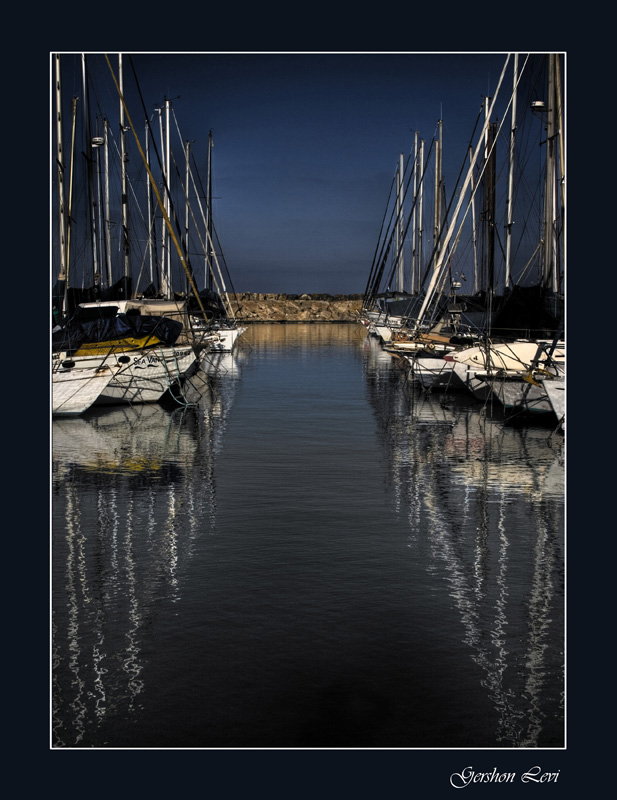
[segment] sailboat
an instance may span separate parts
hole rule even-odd
[[[73,157],[71,163],[68,202],[64,192],[65,163],[63,149],[61,77],[60,58],[55,55],[55,65],[58,202],[60,221],[60,268],[58,282],[54,292],[57,316],[52,333],[52,413],[81,412],[94,405],[125,403],[146,403],[159,401],[166,392],[180,384],[199,358],[199,349],[189,346],[179,348],[175,346],[183,325],[163,316],[143,316],[138,313],[126,314],[104,298],[126,297],[131,284],[126,249],[123,253],[125,273],[122,279],[113,285],[109,242],[100,250],[107,255],[106,270],[108,289],[103,292],[99,261],[97,226],[102,227],[95,210],[100,204],[94,201],[93,174],[94,152],[103,146],[106,166],[108,161],[107,139],[109,127],[105,125],[102,137],[93,137],[90,131],[88,107],[87,64],[82,60],[84,84],[86,132],[88,148],[88,180],[92,229],[93,302],[78,303],[76,308],[71,308],[69,288],[70,249],[72,210]],[[124,156],[122,162],[123,198],[127,194]],[[64,399],[67,391],[72,393],[70,405]],[[75,137],[75,114],[73,114],[72,142]],[[125,131],[121,111],[121,130]]]
[[[125,403],[146,403],[159,401],[165,393],[178,387],[198,358],[198,350],[190,345],[180,347],[175,344],[183,328],[179,322],[163,317],[120,314],[114,305],[90,309],[79,309],[66,326],[61,327],[52,334],[52,369],[55,410],[57,392],[71,381],[76,388],[81,383],[93,391],[96,384],[79,378],[81,373],[89,374],[95,371],[110,373],[107,381],[101,384],[99,394],[86,406]]]
[[[407,317],[412,316],[421,297],[419,291],[423,244],[424,197],[428,162],[435,151],[435,228],[437,232],[441,218],[441,203],[442,187],[440,175],[441,153],[441,120],[438,124],[439,135],[433,141],[425,158],[424,140],[416,132],[414,138],[414,149],[405,162],[404,155],[400,154],[390,190],[368,280],[363,297],[361,317],[369,332],[384,341],[396,345],[397,340],[406,339]],[[405,203],[410,191],[413,195],[411,212],[406,213]],[[412,241],[409,270],[407,263],[406,249],[410,237]]]
[[[544,187],[543,192],[541,237],[536,249],[539,254],[540,277],[537,283],[527,286],[512,286],[495,322],[495,327],[503,335],[515,337],[507,346],[525,366],[516,375],[516,365],[509,365],[503,373],[489,372],[491,394],[500,401],[508,414],[521,414],[556,413],[545,390],[545,379],[565,385],[565,362],[563,277],[562,252],[563,221],[565,212],[565,176],[560,61],[557,55],[550,53],[546,59],[546,100],[533,100],[530,111],[541,121],[545,136]],[[529,342],[519,339],[522,330],[531,338]],[[528,351],[525,357],[520,356],[523,348]]]
[[[502,404],[509,414],[537,414],[556,413],[545,389],[545,379],[559,379],[565,381],[565,347],[557,348],[557,341],[551,344],[539,342],[537,346],[537,351],[527,369],[513,375],[496,375],[491,382],[491,392]]]
[[[495,96],[483,101],[478,117],[484,117],[474,150],[467,154],[449,201],[445,198],[445,183],[442,171],[442,123],[438,123],[438,133],[425,160],[416,138],[413,168],[404,172],[409,175],[405,191],[401,198],[401,177],[397,183],[397,204],[392,216],[394,221],[382,227],[386,232],[380,240],[365,292],[363,306],[365,325],[383,339],[391,350],[415,354],[416,358],[431,358],[451,351],[458,347],[475,343],[496,308],[495,298],[482,286],[478,275],[475,212],[476,195],[480,187],[486,186],[485,193],[489,202],[494,202],[496,125],[491,120],[508,62],[507,58]],[[453,264],[453,256],[461,237],[461,232],[469,217],[473,216],[474,254],[474,292],[470,295],[462,292],[463,270],[459,267],[457,276]],[[428,161],[434,148],[435,154],[434,210],[432,250],[426,264],[423,258],[424,237],[423,204]],[[406,221],[402,208],[405,194],[413,179],[413,205]],[[408,273],[404,265],[402,242],[411,234],[411,266]],[[393,267],[388,279],[386,292],[382,288],[387,258],[393,247]],[[381,334],[385,325],[391,327],[387,338]],[[488,274],[485,280],[489,284],[492,277]],[[493,219],[488,211],[484,219]],[[402,161],[397,176],[403,172]],[[395,282],[396,292],[389,292]]]
[[[496,98],[504,78],[508,58],[493,99],[485,101],[485,120],[461,191],[456,190],[457,202],[448,219],[439,248],[434,249],[429,271],[430,280],[415,318],[384,345],[387,350],[404,352],[417,383],[425,388],[456,390],[467,387],[481,401],[493,395],[508,409],[544,410],[550,408],[544,392],[540,403],[538,379],[549,376],[563,376],[565,369],[565,343],[559,337],[547,365],[547,346],[560,328],[563,333],[563,295],[560,263],[563,208],[563,136],[561,114],[561,86],[558,56],[538,57],[530,64],[527,57],[521,69],[515,53],[513,71],[513,90],[508,105],[511,110],[508,151],[508,190],[504,210],[506,235],[503,264],[496,264],[495,230],[497,217],[495,200],[496,146],[506,137],[508,113],[503,115],[501,126],[491,121]],[[544,172],[542,220],[540,239],[516,243],[512,237],[517,183],[514,177],[516,160],[526,164],[526,159],[516,159],[515,135],[521,135],[522,115],[515,106],[524,74],[530,97],[528,119],[542,122],[541,144],[545,145],[545,164],[535,163],[538,176]],[[470,265],[458,254],[467,216],[474,217],[474,196],[483,184],[485,188],[482,217],[485,223],[483,271],[485,285],[471,298],[462,294],[460,278]],[[548,102],[537,101],[538,71],[544,64],[548,66]],[[529,284],[529,267],[538,259],[540,276],[537,282]],[[512,278],[515,251],[521,273],[516,284]],[[470,314],[468,308],[484,292],[484,301]],[[523,269],[520,262],[528,248],[532,255]],[[526,276],[529,285],[519,285]],[[481,286],[474,276],[474,288]],[[464,206],[467,189],[471,192]],[[525,224],[520,230],[533,229]]]
[[[536,412],[551,410],[543,391],[539,393],[540,381],[547,377],[563,377],[565,373],[565,346],[559,346],[547,340],[516,340],[509,342],[493,343],[489,341],[444,356],[445,363],[457,376],[460,382],[478,399],[483,401],[492,395],[506,408],[516,408],[524,401],[529,410]]]
[[[60,57],[55,55],[56,115],[60,269],[52,297],[54,308],[52,375],[53,413],[82,412],[92,405],[157,402],[172,390],[174,398],[182,398],[177,390],[198,366],[204,353],[211,349],[231,349],[240,331],[232,325],[228,335],[208,324],[202,328],[194,316],[195,308],[205,321],[208,315],[197,290],[188,257],[187,240],[180,241],[171,221],[172,209],[170,196],[163,202],[137,136],[137,143],[164,218],[167,233],[165,256],[169,257],[172,240],[176,247],[194,303],[172,292],[169,272],[165,273],[165,295],[154,296],[151,290],[139,295],[134,292],[129,260],[127,206],[128,189],[127,160],[124,138],[128,130],[135,131],[123,94],[122,59],[120,55],[118,80],[107,58],[120,100],[120,125],[122,145],[122,238],[123,276],[114,283],[112,276],[109,209],[109,127],[106,122],[101,136],[92,136],[89,122],[87,68],[85,55],[82,59],[90,211],[93,285],[90,289],[73,288],[70,279],[72,274],[71,253],[73,178],[74,167],[72,154],[69,169],[64,157]],[[104,188],[94,186],[94,173],[102,171],[101,161],[105,168]],[[74,101],[73,109],[72,148],[74,152],[76,118]],[[70,385],[71,405],[63,398]],[[68,196],[65,187],[65,176],[70,177]]]
[[[239,326],[227,289],[224,272],[229,274],[223,259],[223,264],[215,247],[216,236],[213,221],[212,170],[213,134],[210,130],[208,146],[208,168],[205,231],[206,235],[205,249],[206,253],[205,276],[205,287],[199,295],[199,304],[195,298],[189,298],[189,309],[192,315],[191,322],[193,332],[210,337],[210,350],[221,352],[232,352],[238,339],[247,328]]]
[[[427,163],[423,161],[423,147],[415,140],[414,171],[407,184],[414,183],[412,209],[404,226],[404,234],[399,233],[404,221],[402,208],[404,196],[397,202],[395,223],[387,245],[383,246],[379,258],[375,260],[365,294],[364,307],[369,329],[380,335],[386,350],[403,356],[410,364],[412,377],[427,390],[433,388],[445,389],[457,382],[456,376],[442,357],[463,346],[474,344],[481,330],[484,306],[477,298],[462,300],[459,295],[463,283],[450,276],[450,290],[445,292],[445,277],[439,275],[441,269],[450,271],[452,253],[458,238],[450,245],[461,208],[462,199],[473,177],[474,167],[481,151],[481,145],[489,127],[490,110],[485,102],[483,106],[486,116],[483,130],[467,171],[467,176],[462,189],[455,187],[450,204],[446,207],[441,165],[443,148],[441,137],[441,120],[438,126],[438,135],[433,143],[435,150],[435,186],[433,248],[428,264],[423,264],[423,198]],[[387,255],[393,241],[396,242],[395,271],[388,280],[391,285],[395,274],[397,291],[401,293],[409,277],[409,295],[386,296],[377,294]],[[411,226],[412,234],[410,275],[406,277],[401,242]],[[376,320],[374,307],[385,313],[386,306],[391,313],[396,307],[402,315],[397,318],[397,325],[388,325],[392,313],[386,315],[385,321]],[[402,160],[398,171],[397,198],[401,195]],[[448,222],[454,197],[460,197],[453,216]],[[428,289],[423,286],[433,271]],[[387,325],[388,335],[381,333]]]

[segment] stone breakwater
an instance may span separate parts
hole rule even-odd
[[[239,293],[230,295],[231,302],[238,320],[244,323],[299,323],[328,322],[332,323],[359,322],[359,314],[362,304],[362,294],[343,295],[313,294],[280,294]]]

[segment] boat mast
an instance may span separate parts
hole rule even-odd
[[[103,120],[104,171],[104,192],[105,212],[104,216],[105,232],[105,252],[107,272],[107,283],[108,287],[112,287],[113,281],[111,259],[111,228],[110,205],[109,178],[109,149],[108,145],[109,131],[109,126],[107,118]]]
[[[171,295],[170,276],[170,256],[168,227],[165,218],[169,218],[169,212],[170,204],[167,173],[168,175],[169,156],[163,126],[162,109],[158,108],[161,146],[161,150],[166,154],[162,165],[163,179],[163,209],[164,218],[162,223],[161,238],[161,250],[160,283],[161,292],[164,298],[169,299]],[[168,113],[168,102],[166,99],[165,104]],[[168,123],[167,117],[167,130],[169,130]],[[170,138],[167,137],[167,144]]]
[[[411,261],[410,268],[410,293],[414,294],[417,253],[417,204],[418,182],[418,131],[414,132],[414,155],[413,178],[413,191],[412,220],[411,224],[412,230]]]
[[[419,170],[420,168],[419,181],[418,214],[418,231],[416,260],[415,291],[416,295],[419,291],[420,285],[420,277],[423,258],[423,223],[424,225],[423,212],[424,184],[424,150],[425,142],[421,138],[419,153]]]
[[[59,269],[58,280],[64,282],[64,288],[62,306],[59,310],[61,319],[65,316],[67,297],[67,239],[66,234],[67,226],[65,214],[64,165],[62,122],[62,102],[60,57],[57,53],[54,57],[55,67],[56,128],[56,156],[55,156],[57,171],[58,203],[59,214],[58,218],[59,230]]]
[[[190,165],[190,143],[187,139],[185,143],[185,223],[185,252],[189,254],[189,220],[190,216],[189,195]],[[189,290],[189,285],[187,280],[186,289],[187,295]]]
[[[95,191],[96,189],[96,211],[98,222],[98,240],[100,272],[100,278],[101,286],[106,285],[107,278],[106,273],[103,269],[103,261],[109,257],[109,252],[106,247],[106,233],[105,229],[106,225],[105,212],[105,188],[102,184],[102,171],[100,150],[105,144],[104,136],[98,136],[98,131],[99,121],[97,115],[96,122],[96,134],[92,138],[93,166],[95,170],[96,180]]]
[[[206,260],[210,259],[211,269],[209,276],[210,285],[208,288],[218,294],[227,304],[227,309],[228,317],[235,321],[235,316],[226,285],[222,269],[217,256],[212,234],[213,228],[212,214],[208,215],[208,197],[206,197],[206,209],[201,201],[199,191],[197,187],[191,170],[189,168],[187,179],[190,178],[195,196],[197,206],[201,214],[201,218],[203,222],[206,235],[206,241],[202,243]],[[198,227],[196,226],[197,234],[201,241]]]
[[[476,202],[475,198],[476,192],[473,171],[470,180],[471,202],[472,226],[473,260],[474,271],[473,274],[473,294],[477,294],[480,288],[479,279],[478,256],[478,239],[476,213]],[[471,145],[469,149],[470,169],[473,162],[473,151]]]
[[[513,194],[515,140],[517,127],[516,122],[517,102],[518,64],[518,53],[514,54],[513,69],[513,95],[512,100],[509,160],[507,209],[506,240],[505,261],[504,290],[511,288],[511,257],[512,237],[513,215]]]
[[[169,218],[171,215],[171,151],[170,106],[170,102],[167,98],[165,101],[166,119],[165,126],[166,133],[165,146],[165,178],[166,190],[165,194],[166,202],[166,213]],[[169,300],[172,296],[171,255],[171,247],[168,245],[166,256],[166,272],[167,294]]]
[[[402,293],[404,290],[404,256],[403,249],[404,245],[403,238],[403,232],[404,228],[403,217],[404,212],[403,205],[404,164],[404,153],[399,154],[399,164],[397,172],[397,195],[396,212],[397,216],[396,229],[396,278],[395,285],[396,291]]]
[[[447,229],[445,239],[440,249],[440,253],[446,253],[451,240],[455,233],[455,229],[458,219],[478,156],[484,140],[485,130],[488,124],[485,119],[484,127],[481,133],[464,182],[459,195],[456,207],[450,220]],[[427,290],[419,313],[415,323],[416,328],[420,327],[428,307],[434,298],[436,287],[445,269],[445,257],[440,254],[435,263]],[[509,59],[508,55],[492,101],[492,107],[496,101]],[[488,116],[492,113],[492,108]]]
[[[119,93],[125,109],[129,127],[132,131],[141,157],[147,171],[149,180],[151,184],[157,200],[164,216],[164,220],[177,251],[182,268],[184,269],[200,308],[205,317],[206,313],[193,280],[193,277],[188,265],[184,254],[173,229],[171,222],[157,188],[149,165],[146,160],[145,156],[137,135],[136,130],[132,123],[122,94],[107,55],[104,55],[113,78],[115,86]]]
[[[555,222],[556,212],[555,183],[556,179],[555,156],[556,117],[555,108],[556,99],[555,86],[555,62],[557,57],[553,54],[549,54],[548,75],[547,134],[547,145],[544,206],[544,261],[543,284],[545,289],[557,291],[557,261],[555,251]]]
[[[207,198],[206,210],[207,216],[207,229],[208,233],[206,247],[206,261],[205,288],[210,290],[212,282],[212,248],[213,219],[212,204],[212,157],[213,141],[212,130],[209,131],[208,153]]]
[[[148,235],[147,244],[149,260],[149,276],[150,284],[154,286],[153,248],[153,242],[152,244],[154,222],[152,210],[152,189],[148,182],[147,191],[147,203]],[[149,164],[149,145],[150,127],[149,122],[146,118],[145,135],[145,159],[147,164]]]
[[[496,153],[495,140],[496,123],[490,123],[488,116],[488,110],[489,98],[485,98],[487,121],[485,140],[485,179],[484,183],[485,193],[485,217],[484,215],[486,244],[485,257],[486,270],[485,275],[486,281],[485,286],[491,301],[495,287],[494,264],[495,240],[495,157]]]
[[[560,229],[556,244],[561,258],[563,257],[563,236],[565,221],[565,150],[563,120],[562,87],[560,60],[559,54],[555,54],[555,82],[556,104],[556,132],[559,142],[559,157],[558,174],[560,201]],[[556,264],[556,281],[559,286],[559,290],[564,291],[561,283],[562,277],[559,273],[559,263]]]
[[[93,157],[92,141],[90,120],[89,97],[87,62],[86,55],[82,53],[82,81],[84,101],[84,109],[86,157],[88,180],[92,255],[93,285],[96,287],[100,287],[101,276],[99,270],[97,240],[96,201],[94,194]]]
[[[125,127],[124,114],[124,107],[120,100],[119,116],[121,151],[121,170],[122,240],[123,262],[123,273],[126,279],[130,278],[129,247],[129,234],[128,211],[127,168],[128,160],[126,144],[126,134],[129,129]],[[124,94],[123,83],[123,74],[122,53],[118,57],[119,71],[118,82],[120,87],[120,91],[122,95]]]
[[[438,256],[441,250],[440,240],[441,224],[441,196],[442,164],[442,120],[438,120],[438,133],[436,141],[435,160],[435,175],[434,198],[434,239],[435,255]]]
[[[77,98],[73,96],[72,109],[72,122],[71,145],[71,159],[69,185],[69,191],[67,215],[67,233],[65,261],[66,274],[65,295],[65,312],[68,311],[68,291],[70,274],[71,236],[72,225],[71,224],[74,166],[75,141],[76,131],[77,107]]]

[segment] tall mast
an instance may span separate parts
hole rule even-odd
[[[170,260],[169,237],[168,228],[166,222],[163,218],[161,234],[161,253],[160,276],[160,284],[161,292],[165,298],[169,299],[171,297],[170,274]],[[163,174],[163,211],[164,217],[169,218],[169,209],[170,205],[168,185],[168,172],[169,154],[167,148],[163,126],[162,115],[162,109],[158,108],[161,145],[161,149],[165,154],[165,158],[162,166]],[[166,100],[166,108],[168,112],[168,101]]]
[[[485,246],[484,253],[484,287],[491,298],[494,290],[494,255],[495,233],[494,225],[495,217],[495,125],[490,123],[490,98],[486,97],[484,102],[485,110],[484,157],[484,198],[483,229]]]
[[[555,55],[550,53],[548,66],[547,143],[544,205],[544,260],[543,285],[545,289],[557,290],[555,246],[554,224],[555,218],[555,182],[556,178],[555,159],[555,83],[554,79],[555,67]]]
[[[206,211],[207,215],[207,229],[208,233],[206,247],[206,261],[205,288],[210,290],[212,281],[212,265],[213,221],[212,198],[212,161],[213,139],[212,132],[210,129],[209,134],[208,154],[207,197]]]
[[[397,195],[396,212],[397,216],[396,229],[396,257],[397,261],[396,270],[396,279],[395,286],[397,292],[404,292],[404,265],[403,242],[403,232],[404,228],[403,219],[403,190],[404,156],[401,152],[399,156],[399,164],[397,172]]]
[[[165,200],[165,207],[168,218],[170,217],[171,207],[171,199],[170,195],[171,189],[171,153],[170,114],[170,102],[167,98],[165,101],[166,121],[165,125],[166,129],[165,150],[165,179],[166,185]],[[171,247],[169,246],[166,253],[166,270],[167,296],[170,300],[172,296],[171,257]]]
[[[100,271],[99,278],[101,285],[106,285],[107,282],[106,271],[104,271],[104,259],[110,255],[106,252],[105,219],[105,198],[104,187],[102,184],[102,173],[101,156],[100,151],[104,144],[104,137],[98,135],[99,120],[97,115],[96,122],[96,132],[92,139],[93,168],[95,169],[96,181],[95,187],[96,195],[95,211],[97,216],[98,247]]]
[[[154,177],[147,162],[137,134],[125,105],[125,109],[128,121],[134,135],[139,152],[148,173],[148,177],[159,204],[163,212],[164,218],[180,260],[180,263],[186,274],[192,289],[202,312],[205,317],[205,310],[202,304],[195,286],[192,274],[186,261],[185,255],[176,236],[165,208],[155,183]],[[105,55],[105,59],[112,74],[113,79],[122,101],[124,105],[125,102],[107,55]]]
[[[470,179],[471,201],[472,226],[473,260],[473,294],[477,294],[480,289],[478,261],[478,239],[476,213],[475,194],[475,186],[473,172]],[[473,151],[471,145],[469,149],[470,169],[473,162]]]
[[[483,218],[484,254],[483,287],[491,297],[495,287],[494,282],[495,204],[495,124],[490,123],[490,98],[486,97],[484,102],[485,110],[484,157],[484,201]]]
[[[512,100],[510,141],[507,210],[505,265],[504,286],[506,290],[511,287],[511,256],[513,213],[513,196],[514,162],[516,129],[517,97],[518,67],[518,54],[514,54],[513,71],[513,95]]]
[[[487,129],[486,178],[486,213],[487,257],[486,263],[487,269],[487,288],[491,299],[495,289],[495,276],[494,272],[495,254],[495,184],[496,150],[495,144],[496,124],[492,122]]]
[[[411,254],[410,277],[410,293],[413,294],[415,287],[415,278],[417,258],[417,204],[418,182],[418,132],[416,131],[414,135],[414,157],[413,180],[413,193],[412,220],[411,224],[412,228],[412,243]]]
[[[104,131],[103,130],[104,147],[104,188],[105,216],[104,220],[105,226],[105,250],[107,274],[107,285],[111,286],[113,282],[111,259],[111,228],[110,205],[109,178],[109,155],[108,138],[109,126],[108,121],[105,117],[103,121]]]
[[[119,116],[121,151],[121,183],[122,205],[122,240],[123,262],[123,274],[127,279],[130,275],[128,205],[127,174],[127,164],[128,160],[126,146],[126,133],[128,129],[125,127],[124,116],[124,106],[120,100]],[[119,83],[121,95],[124,95],[123,82],[123,74],[122,53],[118,55],[119,72]]]
[[[59,229],[59,269],[58,280],[64,282],[63,307],[59,310],[62,318],[66,310],[67,278],[67,251],[65,205],[64,174],[65,169],[63,147],[61,78],[60,57],[57,53],[54,57],[55,67],[55,89],[56,111],[56,152],[55,156],[57,171],[58,203],[59,215],[58,219]]]
[[[90,216],[90,224],[91,234],[93,283],[96,288],[100,286],[100,276],[98,260],[96,209],[96,202],[94,194],[93,157],[89,101],[88,75],[86,55],[82,53],[82,79],[84,102],[84,112],[86,147],[86,158],[88,177],[88,185]]]
[[[561,223],[559,236],[557,240],[557,247],[560,253],[563,254],[563,234],[565,223],[565,150],[563,120],[562,89],[562,85],[560,59],[559,54],[555,55],[555,83],[556,105],[556,133],[559,143],[559,158],[558,173],[560,204],[560,217]],[[559,284],[560,276],[558,273],[559,266],[557,263],[556,268],[557,272],[556,279]]]
[[[70,267],[71,245],[71,223],[72,205],[73,187],[75,142],[77,111],[77,98],[73,96],[72,109],[71,157],[68,202],[66,252],[65,256],[66,260],[65,309],[65,313],[67,310],[68,288],[70,284]]]
[[[434,198],[434,243],[436,255],[441,251],[441,246],[439,243],[441,228],[441,191],[442,169],[442,120],[438,120],[438,134],[436,142],[435,159],[435,175]]]
[[[442,276],[445,266],[445,258],[442,254],[446,253],[451,240],[454,236],[458,219],[471,178],[480,149],[484,139],[485,128],[482,129],[478,143],[474,152],[466,178],[461,189],[457,203],[447,228],[445,239],[440,249],[440,255],[436,258],[428,288],[416,321],[416,329],[422,324],[425,313],[429,305],[434,299],[436,287]],[[506,69],[509,59],[508,55],[492,101],[494,106]]]
[[[190,215],[189,196],[190,164],[190,142],[186,140],[185,145],[185,195],[185,251],[188,256],[189,250],[189,219]],[[186,290],[188,295],[189,284],[187,280]]]
[[[420,287],[420,278],[423,260],[424,213],[423,209],[424,193],[424,151],[425,143],[423,139],[420,140],[419,163],[420,167],[419,184],[418,221],[417,269],[415,290],[418,294]]]
[[[148,182],[147,191],[147,208],[148,230],[147,246],[149,258],[149,276],[150,284],[154,285],[153,250],[153,229],[152,196],[152,189]],[[145,159],[147,164],[149,164],[149,143],[150,129],[149,122],[146,118],[145,135]]]
[[[488,251],[487,238],[488,216],[488,188],[487,190],[489,156],[490,150],[489,144],[490,132],[489,127],[490,123],[489,112],[489,97],[484,97],[484,137],[483,166],[482,170],[484,177],[484,181],[480,183],[484,193],[482,212],[482,236],[484,244],[483,253],[483,259],[481,267],[481,288],[488,290],[490,286],[488,275]]]

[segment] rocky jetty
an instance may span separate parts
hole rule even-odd
[[[359,322],[359,314],[362,304],[362,294],[346,295],[312,294],[280,294],[238,293],[230,296],[232,306],[240,309],[235,313],[238,319],[245,323],[304,323],[321,322],[340,323]]]

